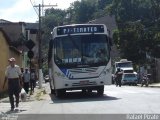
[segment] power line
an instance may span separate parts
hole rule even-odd
[[[32,6],[33,7],[35,12],[36,12],[37,15],[39,15],[34,6],[32,1],[30,0],[30,2]]]

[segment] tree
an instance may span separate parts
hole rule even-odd
[[[52,9],[47,9],[45,13],[45,15],[42,20],[42,24],[44,33],[43,37],[44,41],[43,39],[42,44],[44,43],[45,45],[46,41],[48,44],[51,36],[51,32],[55,26],[63,25],[64,20],[66,15],[66,11],[58,9],[50,8]]]
[[[93,19],[93,15],[96,10],[96,4],[95,6],[96,2],[93,0],[92,1],[94,2],[92,2],[88,0],[83,0],[80,2],[81,1],[77,1],[73,2],[68,10],[68,12],[70,12],[72,18],[71,21],[75,23],[85,23]]]
[[[102,9],[103,10],[107,5],[111,4],[113,0],[98,0],[98,9]]]
[[[158,30],[159,26],[159,20],[160,15],[159,12],[160,10],[159,1],[157,0],[114,0],[112,4],[108,9],[110,13],[111,14],[115,14],[118,27],[118,29],[114,35],[114,40],[116,44],[119,48],[123,57],[125,57],[137,63],[144,61],[146,60],[145,56],[146,52],[149,53],[153,54],[153,49],[154,49],[156,45],[156,41],[158,41],[159,40],[157,35],[159,34]]]

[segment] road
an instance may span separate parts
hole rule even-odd
[[[80,91],[68,92],[65,98],[61,99],[57,98],[54,96],[50,94],[49,86],[48,82],[45,86],[45,91],[46,89],[47,94],[41,96],[41,99],[37,101],[37,100],[30,101],[21,103],[20,106],[20,112],[18,112],[18,114],[33,115],[41,115],[40,119],[41,118],[43,113],[43,117],[47,114],[78,114],[89,114],[87,115],[96,114],[131,114],[159,114],[160,112],[159,105],[160,107],[160,89],[158,88],[141,87],[137,86],[127,86],[117,87],[113,85],[107,86],[105,86],[105,91],[103,96],[101,97],[97,96],[95,92],[94,92],[90,94],[82,94]],[[1,106],[5,103],[0,103]]]

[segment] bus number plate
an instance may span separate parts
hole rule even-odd
[[[84,85],[89,83],[89,81],[80,81],[80,85]]]

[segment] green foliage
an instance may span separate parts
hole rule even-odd
[[[122,56],[135,62],[136,63],[143,63],[146,59],[146,53],[152,55],[150,56],[158,57],[155,53],[155,52],[159,47],[156,45],[160,43],[159,35],[160,19],[160,1],[158,0],[113,0],[113,3],[110,5],[108,9],[107,9],[110,13],[115,15],[118,27],[118,30],[115,31],[113,38],[117,47],[120,49]]]
[[[44,46],[42,47],[46,48],[46,43],[48,43],[49,43],[49,41],[51,38],[51,32],[55,26],[63,25],[64,19],[66,15],[66,11],[58,9],[56,9],[50,8],[52,9],[47,9],[45,13],[45,17],[42,18],[42,23],[43,31],[44,31],[42,44],[44,44]],[[47,48],[48,48],[48,44],[47,44]]]
[[[136,63],[141,63],[146,60],[145,56],[146,52],[152,56],[157,57],[155,53],[155,51],[160,47],[158,47],[160,43],[160,8],[160,1],[158,0],[83,0],[79,1],[76,1],[72,3],[70,7],[66,10],[55,9],[51,8],[46,10],[45,15],[42,20],[43,24],[44,36],[42,44],[44,44],[44,51],[46,52],[49,44],[45,45],[49,40],[51,35],[50,34],[52,30],[55,26],[66,24],[77,23],[85,23],[89,21],[103,16],[109,13],[109,14],[113,14],[115,15],[118,28],[114,33],[113,38],[115,43],[117,47],[120,51],[122,55],[122,57],[124,57],[135,62]]]
[[[103,10],[106,6],[107,5],[111,4],[113,0],[98,0],[98,8]]]
[[[88,1],[86,0],[82,0],[81,2],[79,1],[75,1],[71,6],[68,11],[71,15],[72,18],[70,19],[75,23],[84,23],[89,21],[89,20],[93,19],[93,15],[96,10],[95,2]]]
[[[48,45],[44,45],[47,43],[48,43],[51,37],[51,32],[55,26],[64,25],[64,24],[79,23],[84,23],[88,22],[93,19],[98,17],[105,16],[103,15],[107,13],[104,10],[105,6],[111,3],[112,0],[83,0],[79,1],[76,1],[72,3],[70,7],[66,10],[56,9],[50,8],[52,9],[48,9],[45,11],[45,15],[42,19],[42,23],[43,31],[44,31],[42,44],[44,44],[43,49],[44,47],[44,49],[48,48]]]
[[[66,10],[57,9],[51,8],[50,10],[50,8],[45,11],[45,15],[46,16],[42,17],[42,27],[43,31],[42,46],[42,52],[43,58],[45,58],[48,56],[46,54],[48,50],[48,45],[49,41],[51,38],[51,33],[54,27],[66,24],[72,24],[85,23],[89,22],[89,21],[103,16],[108,13],[106,11],[107,6],[111,4],[113,0],[82,0],[80,1],[76,1],[72,3],[70,7]],[[48,72],[47,64],[46,59],[45,60],[43,64],[43,70],[46,75]]]

